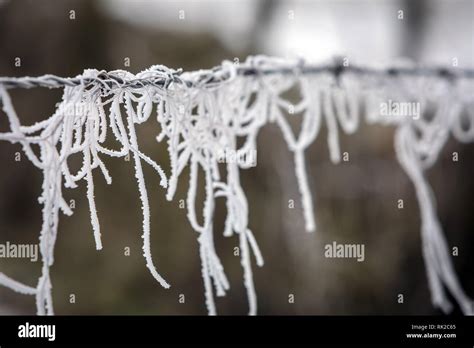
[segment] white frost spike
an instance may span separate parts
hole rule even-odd
[[[92,227],[93,227],[94,236],[97,250],[101,250],[102,246],[100,230],[100,226],[98,218],[95,204],[94,191],[94,187],[92,175],[91,161],[90,154],[88,148],[84,153],[86,164],[86,168],[87,194],[90,210]]]
[[[257,306],[255,290],[254,286],[252,270],[248,245],[247,235],[244,231],[243,233],[239,233],[240,246],[242,255],[241,256],[241,262],[244,272],[244,284],[246,288],[249,304],[249,315],[256,315],[257,311]]]
[[[323,109],[326,120],[326,124],[328,132],[327,137],[328,144],[330,152],[330,157],[332,162],[336,164],[340,162],[340,151],[338,130],[336,117],[333,108],[331,97],[331,90],[326,90],[322,92],[324,96],[323,103]]]
[[[11,289],[19,293],[27,295],[34,295],[37,293],[37,289],[23,284],[5,275],[4,273],[0,272],[0,285],[2,285]]]
[[[264,264],[264,261],[260,250],[253,234],[248,228],[246,231],[247,242],[248,241],[250,245],[255,256],[257,265],[261,268]]]
[[[152,259],[150,241],[150,211],[147,192],[144,179],[140,158],[138,151],[134,151],[133,155],[135,166],[135,176],[137,180],[140,194],[140,199],[142,203],[143,223],[143,250],[146,261],[146,265],[153,277],[165,288],[169,288],[170,286],[157,271]],[[126,104],[128,119],[127,117],[130,140],[130,144],[138,150],[138,144],[133,121],[133,116],[131,103],[129,98],[127,98]]]
[[[447,243],[442,233],[441,227],[435,212],[433,194],[424,177],[417,151],[417,144],[413,129],[408,125],[399,128],[396,134],[396,152],[402,166],[412,181],[415,187],[420,207],[422,223],[421,231],[423,247],[423,251],[433,303],[447,313],[451,312],[452,306],[443,287],[445,285],[459,304],[464,314],[469,315],[473,315],[473,302],[464,292],[455,273],[454,267],[451,260]]]
[[[203,281],[204,279],[205,297],[206,305],[209,315],[213,316],[217,314],[215,304],[213,293],[209,268],[208,261],[208,256],[206,250],[206,245],[207,241],[205,239],[206,235],[202,234],[198,239],[199,245],[199,250],[201,261],[202,268],[201,266]]]
[[[304,156],[302,151],[297,151],[295,154],[295,170],[298,181],[298,185],[302,198],[302,202],[305,220],[306,226],[305,224],[306,231],[311,232],[315,231],[316,227],[313,211],[313,205],[307,177],[306,172],[304,160]]]
[[[203,216],[204,221],[202,226],[198,223],[195,210],[195,204],[198,173],[198,162],[194,156],[191,157],[190,180],[187,198],[187,202],[188,218],[193,229],[200,234],[198,238],[201,263],[202,276],[204,281],[206,306],[209,315],[216,315],[216,310],[212,285],[213,281],[217,296],[224,296],[229,287],[228,281],[214,247],[213,238],[213,223],[212,225],[214,210],[214,187],[212,175],[209,166],[210,155],[206,153],[205,160],[200,164],[204,166],[206,185],[206,196],[204,204]]]

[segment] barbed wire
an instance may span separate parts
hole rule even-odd
[[[189,183],[186,195],[186,217],[198,236],[205,300],[209,315],[217,314],[214,296],[224,296],[230,286],[214,244],[215,199],[219,197],[226,199],[227,212],[223,233],[225,237],[237,236],[250,314],[257,314],[257,301],[252,269],[253,256],[258,266],[265,264],[249,223],[250,205],[240,179],[240,171],[256,165],[256,158],[246,161],[257,152],[257,139],[264,125],[271,123],[280,129],[288,149],[292,153],[294,173],[300,196],[305,228],[309,233],[316,230],[315,206],[305,157],[310,146],[317,141],[324,123],[330,159],[335,165],[344,160],[339,134],[354,134],[363,122],[396,127],[394,139],[396,158],[414,185],[420,213],[423,252],[433,304],[448,314],[455,300],[464,314],[474,314],[473,301],[464,291],[456,273],[436,209],[436,200],[424,172],[436,162],[450,135],[462,143],[474,143],[473,69],[421,67],[410,64],[381,68],[347,65],[342,58],[320,65],[308,64],[304,61],[255,56],[242,63],[227,61],[212,69],[187,72],[157,65],[136,74],[121,70],[107,72],[90,69],[71,79],[50,75],[31,77],[0,77],[0,103],[11,129],[0,133],[0,141],[20,143],[27,159],[43,172],[42,192],[39,201],[42,205],[42,226],[39,241],[43,272],[34,288],[0,273],[0,284],[20,293],[36,296],[37,314],[53,314],[52,287],[50,268],[53,264],[60,212],[72,215],[62,190],[77,188],[80,181],[86,181],[91,224],[97,251],[102,249],[101,229],[95,201],[94,172],[101,172],[107,184],[113,183],[104,158],[119,158],[133,160],[143,219],[142,229],[143,255],[151,275],[166,289],[171,286],[156,269],[151,252],[151,210],[142,164],[150,165],[156,172],[169,202],[174,199],[185,169],[189,167]],[[7,88],[66,87],[62,99],[51,116],[32,125],[22,125]],[[161,130],[155,140],[168,144],[169,174],[140,148],[136,128],[154,114]],[[197,213],[196,192],[204,192],[202,220]],[[299,88],[300,100],[295,106],[286,91]],[[82,166],[72,171],[67,162],[72,156],[81,160]],[[291,113],[301,119],[301,127],[297,132],[290,123]],[[409,107],[398,111],[390,106],[392,98]],[[322,74],[314,79],[305,74]],[[235,159],[224,158],[228,152]],[[115,146],[108,146],[110,137]],[[348,80],[338,78],[345,74]]]
[[[474,79],[474,69],[468,68],[424,67],[420,66],[400,67],[395,66],[382,68],[376,68],[344,64],[343,60],[338,58],[334,59],[334,63],[317,65],[309,64],[302,60],[274,66],[262,65],[258,63],[271,61],[272,58],[261,56],[255,56],[243,63],[235,63],[226,61],[221,65],[208,70],[200,70],[184,74],[182,69],[175,70],[160,66],[155,66],[147,70],[146,76],[137,78],[127,78],[120,76],[124,72],[120,70],[109,72],[104,70],[96,72],[95,76],[62,77],[50,74],[34,77],[27,76],[23,77],[0,77],[0,84],[6,88],[33,88],[37,87],[58,88],[69,86],[89,85],[96,84],[110,90],[117,88],[142,88],[146,86],[152,86],[160,88],[167,88],[173,83],[183,84],[189,87],[198,86],[202,87],[215,86],[228,80],[231,76],[229,72],[230,68],[234,69],[234,73],[240,76],[252,76],[282,74],[293,74],[297,72],[303,74],[315,74],[328,73],[339,76],[345,73],[351,73],[361,75],[384,76],[390,77],[405,76],[414,76],[435,77],[452,80],[463,78]]]

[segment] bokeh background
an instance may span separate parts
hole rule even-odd
[[[93,0],[58,1],[0,0],[0,76],[40,75],[48,73],[73,77],[87,68],[111,70],[124,68],[135,73],[157,63],[188,70],[212,67],[225,59],[243,59],[252,54],[265,54],[286,57],[302,56],[315,63],[342,54],[354,62],[373,64],[392,62],[404,57],[428,64],[451,65],[453,57],[464,67],[474,67],[474,2],[469,0],[339,1],[242,0],[210,1]],[[419,210],[412,185],[394,157],[392,128],[363,125],[354,136],[341,135],[341,150],[350,152],[350,162],[334,165],[329,161],[325,129],[307,152],[308,170],[319,230],[314,234],[305,233],[292,159],[278,128],[270,124],[259,134],[258,166],[241,173],[250,208],[250,223],[266,262],[263,268],[253,267],[260,314],[439,314],[431,305],[421,250]],[[95,177],[97,207],[102,229],[104,249],[98,253],[95,249],[84,184],[75,190],[65,190],[65,196],[76,201],[75,215],[61,218],[52,275],[55,310],[57,314],[158,314],[171,315],[206,314],[196,234],[188,224],[185,210],[179,208],[179,200],[185,197],[187,186],[185,171],[175,201],[167,202],[154,174],[148,167],[145,172],[152,211],[152,251],[158,270],[173,286],[168,290],[161,288],[146,269],[141,249],[141,211],[132,163],[114,159],[106,162],[113,177],[113,185],[107,186],[100,174]],[[450,247],[457,246],[460,254],[453,261],[466,292],[474,297],[474,208],[474,144],[462,145],[451,139],[436,164],[427,174],[436,195],[438,212]],[[41,185],[41,174],[26,159],[14,161],[20,146],[2,143],[0,149],[0,243],[36,243],[41,225],[41,207],[37,201]],[[215,233],[218,251],[232,285],[227,297],[217,299],[218,314],[246,314],[248,309],[239,258],[231,253],[238,239],[222,237],[225,209],[223,202],[218,202]],[[14,104],[23,124],[31,124],[50,116],[61,95],[59,90],[12,90]],[[0,271],[35,287],[42,263],[25,260],[0,259]],[[0,287],[0,314],[35,314],[34,298]],[[360,263],[350,259],[324,259],[324,244],[333,242],[366,244],[366,261]],[[168,169],[167,153],[154,141],[159,129],[152,121],[139,128],[142,150]],[[0,111],[0,129],[7,130],[6,116]],[[451,161],[453,151],[459,152],[459,162]],[[404,199],[404,209],[397,209],[397,199]],[[404,294],[404,304],[397,303],[397,294]],[[295,200],[295,209],[288,209],[289,199]],[[404,11],[404,20],[397,19],[399,9]],[[15,57],[21,58],[21,67],[15,67]],[[76,296],[75,304],[69,303],[70,293]],[[185,303],[179,303],[179,294],[185,294]],[[289,304],[288,295],[293,294],[296,302]],[[126,247],[131,249],[130,257],[123,254]],[[126,58],[130,58],[130,67],[124,66]]]

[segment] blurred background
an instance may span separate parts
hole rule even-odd
[[[212,67],[225,59],[243,61],[248,55],[263,54],[290,57],[301,56],[316,63],[340,54],[349,57],[350,61],[370,65],[395,61],[402,57],[429,64],[451,65],[454,57],[464,67],[474,67],[474,2],[469,0],[332,1],[248,0],[205,1],[97,0],[58,1],[0,0],[0,77],[51,74],[74,76],[89,68],[110,70],[125,69],[135,73],[155,64],[190,70]],[[292,158],[276,125],[266,125],[258,139],[258,166],[241,173],[250,208],[250,225],[260,246],[266,263],[263,268],[253,267],[260,315],[293,314],[438,314],[431,304],[420,244],[420,222],[418,206],[412,185],[394,157],[392,128],[364,125],[354,136],[341,135],[341,151],[350,152],[350,161],[334,166],[329,160],[325,128],[307,152],[309,182],[314,197],[318,231],[312,235],[305,232]],[[145,173],[152,212],[152,252],[158,269],[172,287],[166,291],[149,275],[141,250],[141,213],[132,162],[105,159],[114,182],[108,187],[100,175],[95,176],[96,200],[102,231],[104,249],[98,253],[95,248],[84,184],[77,189],[64,191],[66,199],[76,201],[73,217],[61,217],[52,276],[55,310],[57,314],[154,314],[173,315],[206,314],[196,235],[188,223],[185,210],[179,208],[179,200],[185,198],[188,172],[184,172],[175,201],[168,202],[155,174],[147,167]],[[438,213],[450,247],[459,247],[459,255],[453,258],[458,275],[467,293],[474,298],[474,238],[473,234],[474,144],[462,145],[451,139],[427,175],[436,195]],[[0,243],[36,243],[41,226],[41,207],[37,201],[41,188],[42,174],[25,159],[14,161],[20,146],[2,143],[0,147]],[[217,248],[232,286],[226,297],[217,299],[218,314],[246,314],[248,309],[239,257],[232,255],[238,239],[222,237],[226,205],[221,200],[217,206],[215,230]],[[23,124],[31,124],[50,116],[61,96],[61,90],[12,90],[13,102]],[[0,259],[0,271],[31,286],[36,286],[42,263],[19,259]],[[20,295],[0,286],[0,314],[35,314],[34,297]],[[139,127],[141,149],[165,168],[169,169],[166,151],[154,141],[159,129],[153,121]],[[324,244],[333,243],[365,243],[365,261],[324,258]],[[0,131],[8,129],[4,113],[0,112]],[[452,162],[453,151],[459,152],[459,162]],[[397,209],[398,199],[404,199],[404,209]],[[288,200],[295,200],[295,209],[288,209]],[[404,295],[404,304],[397,303],[399,293]],[[185,303],[179,303],[180,293],[185,295]],[[70,294],[75,294],[75,303],[70,303]],[[21,58],[21,66],[15,66],[16,58]],[[294,303],[289,303],[289,295],[294,295]],[[125,248],[130,248],[130,256],[125,255]]]

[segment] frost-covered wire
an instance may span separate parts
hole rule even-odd
[[[171,287],[155,267],[151,252],[150,205],[142,165],[147,163],[156,171],[159,184],[166,190],[166,198],[172,201],[178,185],[187,185],[181,177],[186,167],[190,167],[186,200],[187,218],[197,236],[207,310],[210,315],[218,314],[213,296],[224,296],[230,285],[214,244],[214,212],[217,199],[224,199],[227,210],[223,236],[236,237],[249,305],[249,315],[257,314],[257,303],[252,264],[263,266],[264,262],[255,237],[249,225],[249,209],[246,195],[240,181],[240,172],[256,165],[257,137],[262,127],[269,123],[276,123],[294,158],[295,181],[299,189],[306,231],[316,231],[315,205],[311,189],[313,185],[306,164],[305,152],[326,126],[330,159],[336,164],[341,160],[339,140],[341,130],[347,134],[355,133],[364,117],[367,123],[377,123],[396,127],[395,147],[398,159],[414,184],[420,206],[422,226],[423,251],[433,303],[448,313],[452,306],[446,292],[445,287],[465,313],[472,314],[472,301],[463,291],[455,273],[434,204],[434,196],[422,172],[433,165],[440,151],[451,134],[461,142],[474,142],[474,69],[454,69],[402,66],[377,69],[352,65],[346,66],[340,61],[317,66],[302,61],[256,56],[238,64],[227,61],[214,69],[184,72],[157,65],[135,75],[129,72],[120,70],[110,72],[89,70],[74,78],[62,78],[51,75],[38,77],[0,78],[0,100],[10,125],[9,131],[0,133],[0,140],[21,144],[26,157],[43,173],[43,187],[39,201],[43,208],[43,223],[40,235],[40,248],[43,264],[42,273],[34,289],[0,273],[0,284],[22,293],[36,296],[37,314],[53,314],[50,273],[54,260],[54,247],[58,231],[59,212],[72,214],[64,198],[63,189],[73,189],[85,180],[93,237],[98,251],[107,246],[107,234],[101,232],[99,214],[95,203],[94,172],[100,171],[109,185],[113,181],[103,161],[104,156],[118,158],[132,156],[143,218],[142,237],[146,265],[153,277],[165,288]],[[31,126],[21,125],[7,89],[16,88],[43,87],[64,89],[62,100],[52,116]],[[156,141],[166,143],[171,167],[168,174],[149,156],[141,152],[135,128],[139,124],[155,121],[161,126]],[[420,118],[381,115],[380,104],[389,99],[400,101],[417,101],[422,105]],[[196,194],[200,172],[204,174],[205,196],[202,214],[196,211]],[[437,109],[435,116],[429,122],[422,117],[428,103]],[[74,157],[81,157],[83,166],[73,173],[67,163]],[[117,150],[105,146],[107,137],[113,137],[120,146]],[[290,100],[284,93],[299,89],[299,101]],[[301,120],[301,130],[296,133],[290,125],[296,120]],[[34,149],[39,146],[39,157]]]

